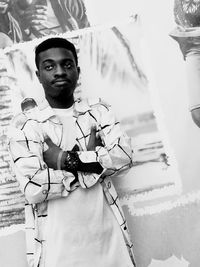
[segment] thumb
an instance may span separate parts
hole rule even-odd
[[[94,141],[96,137],[96,125],[92,125],[91,129],[90,134],[89,142],[94,142]]]
[[[91,128],[90,135],[87,147],[88,150],[94,150],[95,146],[96,134],[96,125],[93,125]]]
[[[96,133],[97,129],[95,124],[94,123],[91,127],[91,134],[92,136],[96,136]]]
[[[56,146],[55,145],[52,141],[49,136],[47,136],[44,138],[44,142],[48,145],[48,147]]]

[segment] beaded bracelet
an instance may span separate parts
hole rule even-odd
[[[67,154],[64,160],[64,162],[65,170],[71,172],[77,171],[80,161],[79,156],[78,158],[78,153],[76,152],[67,151]]]

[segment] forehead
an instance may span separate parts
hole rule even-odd
[[[40,52],[38,56],[38,61],[40,65],[46,61],[56,61],[54,62],[65,60],[69,60],[74,61],[75,64],[75,59],[73,53],[69,50],[65,48],[60,47],[56,48],[51,48],[44,51]]]

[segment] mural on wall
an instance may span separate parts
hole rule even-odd
[[[167,138],[166,134],[161,131],[156,114],[156,109],[151,102],[152,96],[149,89],[148,78],[145,73],[145,66],[142,61],[141,40],[141,26],[137,15],[132,18],[132,23],[121,25],[108,30],[91,32],[83,35],[80,45],[80,52],[82,67],[85,71],[90,67],[90,71],[82,73],[82,84],[84,88],[84,93],[88,96],[99,96],[111,103],[114,110],[126,131],[132,138],[132,142],[134,153],[133,158],[135,165],[123,180],[115,180],[114,182],[122,199],[124,204],[131,201],[135,203],[144,200],[149,200],[157,197],[180,192],[181,188],[181,182],[171,150],[166,142]]]
[[[37,38],[54,34],[63,33],[69,31],[85,28],[90,26],[86,13],[86,9],[83,0],[61,0],[63,1],[55,0],[0,0],[0,47],[3,48],[14,43],[29,41]]]
[[[124,128],[132,137],[135,165],[127,176],[121,181],[115,181],[130,228],[130,232],[134,243],[134,250],[138,266],[148,267],[173,266],[190,266],[199,267],[200,234],[199,227],[200,220],[199,205],[200,201],[199,182],[199,167],[200,147],[198,142],[200,135],[199,129],[195,126],[188,109],[188,100],[186,94],[186,88],[184,62],[179,49],[175,43],[168,35],[169,31],[174,27],[173,8],[173,0],[166,1],[156,0],[151,1],[131,0],[133,8],[136,1],[141,3],[145,2],[146,42],[150,56],[149,64],[151,69],[155,74],[156,86],[161,96],[160,103],[164,111],[163,124],[165,120],[177,159],[181,175],[183,190],[181,195],[176,195],[180,190],[180,181],[171,155],[167,148],[165,139],[158,123],[157,110],[151,103],[149,95],[149,76],[140,61],[140,49],[135,24],[115,27],[94,32],[65,34],[67,38],[72,37],[80,51],[79,59],[82,71],[81,84],[82,92],[76,92],[88,95],[100,96],[111,103],[116,113],[122,122]],[[7,266],[26,266],[25,259],[24,231],[15,232],[24,221],[23,208],[23,197],[9,167],[9,160],[6,148],[6,128],[14,114],[20,110],[20,100],[28,95],[42,97],[42,90],[34,74],[35,68],[33,61],[34,47],[37,43],[36,37],[33,43],[14,47],[10,51],[0,55],[0,152],[0,171],[1,175],[0,196],[0,210],[1,234],[0,247],[1,263]],[[183,3],[176,8],[181,8],[181,14],[185,27],[178,25],[180,31],[175,31],[182,44],[187,44],[189,48],[193,44],[199,44],[199,38],[195,38],[199,31],[198,27],[191,25],[185,19],[185,11],[189,10],[189,17],[193,17],[191,21],[198,24],[198,19],[199,1],[187,0],[175,0],[176,3]],[[97,13],[91,11],[90,23],[98,21],[105,23],[109,22],[105,18],[114,18],[117,22],[119,13],[123,13],[123,9],[119,7],[117,15],[116,9],[120,2],[125,9],[124,1],[106,1],[84,0],[96,7]],[[192,80],[189,87],[195,87],[195,93],[192,98],[192,105],[199,105],[199,82]],[[197,71],[191,71],[196,77],[200,77]],[[2,228],[11,225],[17,227],[9,227],[8,231]],[[158,139],[157,145],[153,146]]]
[[[156,198],[158,192],[169,194],[174,194],[180,192],[180,182],[178,173],[175,162],[171,158],[165,145],[158,126],[154,108],[151,104],[151,97],[148,88],[148,78],[146,77],[140,54],[139,27],[137,15],[127,24],[101,29],[74,32],[72,33],[66,33],[62,35],[73,42],[78,50],[79,64],[81,68],[81,76],[77,90],[76,97],[82,96],[101,97],[112,105],[114,111],[121,122],[124,129],[132,139],[134,166],[123,180],[114,180],[115,185],[123,204],[126,204],[130,197],[136,202],[144,199],[149,199]],[[17,45],[11,48],[5,50],[0,59],[0,90],[1,98],[0,121],[1,125],[0,142],[1,155],[0,170],[0,227],[4,227],[24,223],[24,211],[23,209],[24,199],[13,174],[9,166],[9,160],[6,145],[6,131],[12,116],[20,111],[20,103],[23,98],[28,97],[32,97],[40,102],[44,96],[43,90],[35,75],[34,56],[34,49],[39,41],[35,40],[25,44]]]

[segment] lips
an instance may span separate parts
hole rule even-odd
[[[63,85],[71,83],[70,82],[70,80],[66,79],[56,79],[58,80],[54,80],[52,83],[55,85]]]

